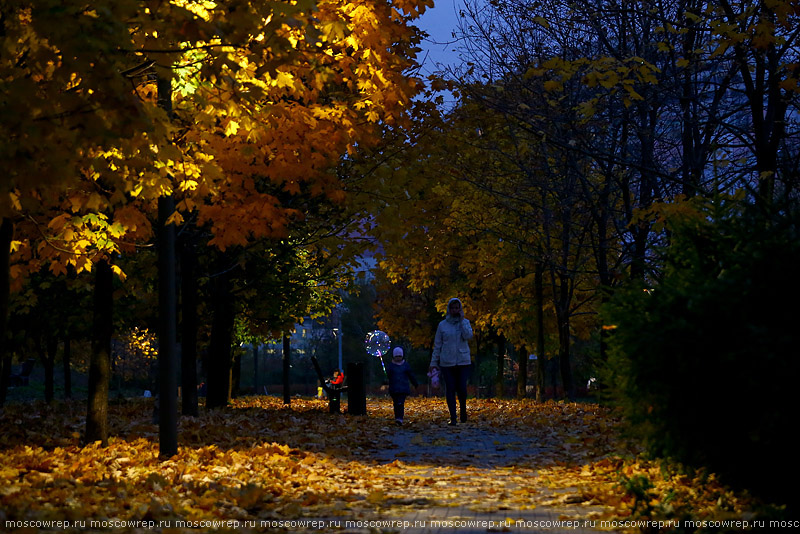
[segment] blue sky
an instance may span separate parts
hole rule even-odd
[[[435,8],[427,10],[420,18],[415,21],[415,25],[427,32],[431,36],[422,43],[423,51],[418,58],[421,63],[427,51],[427,57],[420,74],[426,75],[439,70],[436,64],[451,64],[457,62],[458,56],[454,49],[457,45],[454,41],[452,34],[457,25],[457,6],[460,5],[460,0],[435,0]]]

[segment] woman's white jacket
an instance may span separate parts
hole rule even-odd
[[[430,365],[432,367],[450,367],[458,365],[471,365],[470,351],[468,342],[473,336],[473,331],[468,319],[462,319],[458,322],[451,322],[446,319],[440,322],[437,329],[435,337],[432,358]]]

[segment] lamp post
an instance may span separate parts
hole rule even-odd
[[[343,370],[342,342],[342,330],[341,309],[338,315],[338,326],[337,331],[338,329],[338,369]]]

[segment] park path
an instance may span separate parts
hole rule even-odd
[[[385,508],[380,515],[380,520],[403,522],[394,524],[368,523],[363,525],[385,532],[396,531],[411,534],[447,533],[472,534],[491,532],[599,532],[602,508],[586,501],[577,488],[553,488],[547,478],[540,475],[539,468],[548,463],[548,446],[541,446],[514,429],[493,427],[479,420],[451,427],[445,424],[413,423],[395,429],[389,435],[389,445],[369,452],[372,458],[382,466],[388,480],[403,479],[405,495],[387,495]]]

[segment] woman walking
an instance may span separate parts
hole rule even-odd
[[[440,322],[436,332],[430,369],[439,368],[446,387],[446,399],[450,417],[450,425],[457,425],[456,397],[457,395],[460,409],[460,418],[462,423],[467,422],[466,397],[466,386],[471,366],[471,357],[468,342],[474,335],[470,323],[464,316],[461,301],[457,298],[452,298],[448,303],[448,311],[445,319]]]

